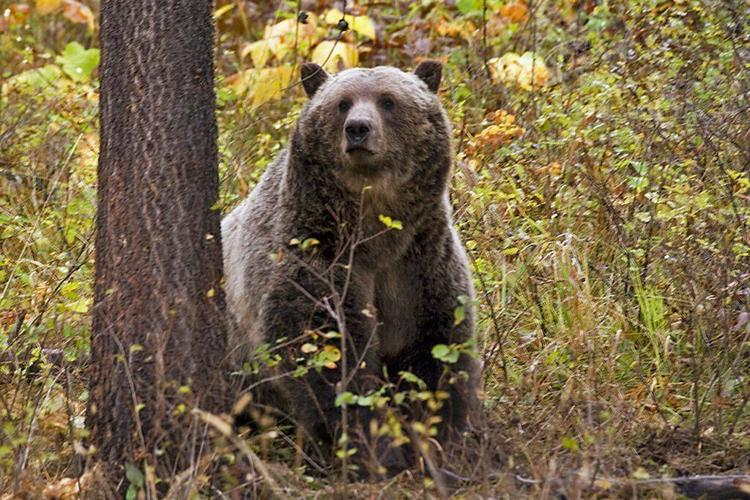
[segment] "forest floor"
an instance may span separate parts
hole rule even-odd
[[[356,3],[347,10],[347,32],[335,28],[343,14],[328,2],[263,2],[217,1],[217,82],[222,210],[226,213],[246,196],[285,141],[305,98],[299,86],[289,89],[303,60],[316,60],[332,71],[351,66],[391,65],[412,69],[420,59],[435,58],[446,64],[441,97],[454,127],[456,164],[451,193],[457,225],[470,256],[477,294],[479,352],[483,363],[482,415],[459,448],[443,459],[459,477],[430,480],[418,469],[375,484],[338,483],[294,462],[293,438],[280,429],[273,436],[242,436],[287,496],[438,497],[451,493],[468,497],[676,497],[679,488],[653,479],[694,475],[729,475],[750,473],[750,228],[750,3],[745,0],[584,0],[476,0]],[[94,261],[93,237],[98,136],[98,0],[39,0],[4,4],[0,16],[0,345],[0,491],[2,498],[76,497],[87,458],[84,421]],[[270,488],[264,478],[226,464],[223,471],[240,482],[226,496],[239,499],[239,488]],[[148,477],[134,464],[126,476],[135,497],[146,493]],[[223,452],[241,465],[242,452],[227,448]]]

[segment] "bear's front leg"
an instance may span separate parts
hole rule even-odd
[[[438,317],[422,323],[423,327],[441,333],[422,338],[410,347],[403,357],[396,362],[388,363],[389,372],[394,373],[408,371],[423,380],[430,391],[446,391],[449,395],[443,402],[438,414],[441,418],[440,433],[440,441],[457,439],[466,426],[470,417],[477,408],[477,397],[476,393],[479,374],[478,363],[472,355],[465,352],[460,354],[457,361],[453,363],[447,363],[435,358],[433,354],[434,347],[439,344],[450,345],[455,343],[455,336],[445,334],[448,329],[446,325],[450,324],[447,317],[445,322],[437,322]],[[454,331],[468,328],[459,326],[450,329]],[[426,410],[422,409],[418,412],[424,414]],[[454,320],[451,314],[450,321]]]
[[[457,437],[466,426],[469,418],[478,408],[477,392],[479,377],[479,363],[473,355],[471,343],[474,333],[473,289],[465,254],[456,239],[446,241],[445,247],[430,254],[421,254],[409,264],[415,269],[413,285],[418,295],[416,315],[417,338],[397,356],[386,359],[389,373],[396,374],[402,370],[411,372],[424,381],[430,391],[445,390],[449,396],[443,402],[439,414],[443,422],[440,428],[441,439],[452,439]],[[433,349],[440,344],[462,351],[456,360],[447,355],[441,360],[436,358]],[[460,314],[455,313],[456,308],[461,308]]]
[[[295,269],[284,268],[284,275],[263,299],[259,320],[263,327],[264,338],[280,346],[281,365],[280,372],[284,374],[276,385],[285,402],[285,409],[306,432],[307,436],[318,444],[326,455],[332,455],[344,430],[352,442],[367,437],[372,411],[368,408],[352,404],[345,410],[336,404],[336,398],[340,393],[366,394],[376,387],[380,366],[373,346],[376,324],[368,308],[366,286],[355,277],[337,276],[331,277],[322,270],[314,270],[306,265]]]

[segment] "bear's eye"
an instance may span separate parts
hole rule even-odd
[[[382,108],[388,111],[394,110],[395,106],[395,102],[393,98],[389,96],[383,96],[385,97],[381,97],[380,101],[379,101]]]
[[[338,108],[341,113],[345,113],[346,112],[350,109],[352,105],[350,101],[346,99],[344,99],[339,102],[338,107]]]

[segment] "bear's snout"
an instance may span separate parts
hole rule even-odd
[[[345,124],[345,132],[347,140],[347,152],[353,149],[358,149],[362,147],[366,141],[369,134],[372,128],[372,123],[366,119],[348,119]]]
[[[374,102],[370,99],[359,99],[354,102],[346,114],[341,130],[341,146],[347,162],[351,165],[361,165],[366,164],[370,166],[378,161],[383,132],[382,128],[383,124]]]

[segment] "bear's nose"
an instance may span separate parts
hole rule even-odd
[[[352,120],[348,120],[345,124],[345,128],[346,136],[350,145],[361,145],[367,137],[371,129],[369,121],[360,119],[354,119]]]

